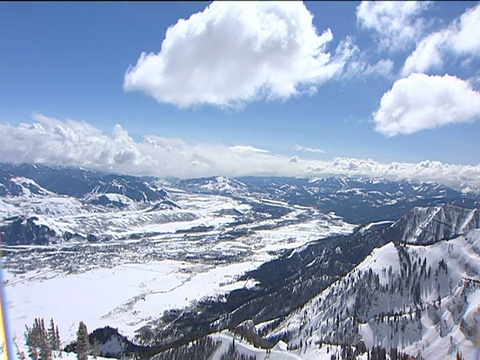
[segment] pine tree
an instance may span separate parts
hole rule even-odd
[[[57,343],[56,338],[55,325],[53,319],[54,318],[51,318],[50,323],[48,330],[48,340],[53,351],[54,350],[59,350],[56,346]]]
[[[32,360],[38,360],[40,356],[39,351],[40,346],[41,348],[42,338],[41,327],[40,323],[40,319],[35,318],[32,328],[26,327],[25,337],[26,341],[26,345],[28,349],[28,354]]]
[[[55,329],[55,337],[56,341],[55,346],[56,350],[62,351],[61,350],[61,340],[59,330],[57,325]]]
[[[52,360],[52,350],[51,345],[46,336],[42,340],[42,345],[40,349],[40,360]]]
[[[77,333],[77,359],[80,360],[88,360],[88,355],[90,351],[90,347],[88,331],[86,325],[85,325],[82,320],[79,324],[79,327]]]
[[[35,318],[32,328],[26,327],[25,337],[29,355],[31,359],[36,360],[52,360],[52,348],[48,339],[48,334],[45,328],[44,320],[39,318]]]
[[[26,324],[25,326],[26,330],[24,335],[25,337],[25,343],[27,347],[28,351],[28,356],[33,360],[38,360],[38,352],[37,348],[33,334],[33,329],[29,328]]]
[[[43,318],[39,321],[40,325],[40,331],[39,329],[40,337],[40,360],[51,360],[52,358],[52,348],[48,338],[48,333],[45,327],[44,319]]]
[[[99,342],[97,338],[95,336],[93,344],[93,356],[95,360],[96,360],[99,355],[100,352],[99,347]]]

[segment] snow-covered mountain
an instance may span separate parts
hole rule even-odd
[[[251,322],[251,331],[242,334],[257,346],[269,348],[279,341],[285,342],[290,352],[306,359],[330,358],[325,351],[327,346],[340,355],[347,345],[360,356],[366,356],[366,350],[379,349],[394,349],[399,353],[422,357],[426,359],[456,358],[457,353],[465,359],[473,357],[478,331],[476,325],[480,317],[480,229],[469,229],[474,223],[478,211],[448,205],[439,207],[414,209],[397,222],[379,224],[366,230],[362,228],[350,235],[327,238],[307,244],[246,274],[245,278],[257,283],[254,288],[235,290],[218,303],[206,302],[189,309],[188,318],[177,312],[175,324],[167,322],[170,314],[156,324],[162,328],[162,339],[172,341],[172,334],[179,334],[195,322],[199,337],[202,332],[221,331],[225,329],[238,329],[246,322]],[[448,227],[465,234],[445,238]],[[431,237],[424,246],[419,244],[426,241],[421,230],[429,229]],[[445,227],[437,226],[440,215]]]
[[[472,355],[477,331],[474,326],[480,318],[477,314],[480,246],[478,195],[472,191],[458,191],[436,183],[343,178],[310,179],[288,178],[239,178],[216,177],[184,180],[106,174],[79,169],[27,164],[0,164],[0,212],[6,288],[9,295],[13,329],[19,333],[36,317],[53,318],[66,331],[65,342],[73,340],[78,321],[85,320],[91,329],[114,326],[111,337],[97,331],[103,338],[104,354],[118,352],[155,355],[160,359],[210,348],[212,359],[269,356],[277,358],[326,358],[355,353],[361,358],[392,348],[401,353],[430,359]],[[93,288],[98,296],[77,297]]]
[[[269,178],[248,177],[239,179],[252,188],[252,192],[260,196],[307,206],[313,206],[326,213],[333,211],[349,222],[360,224],[383,220],[396,220],[416,206],[430,206],[445,203],[450,203],[466,207],[475,207],[479,206],[477,193],[459,191],[434,182],[427,182],[419,183],[408,180],[394,181],[382,179],[358,178],[332,177],[317,179],[289,178]]]
[[[480,312],[480,230],[478,226],[478,211],[446,205],[429,208],[416,208],[386,229],[382,231],[385,238],[394,240],[374,250],[357,266],[299,308],[271,327],[258,324],[265,329],[264,336],[271,341],[285,340],[291,349],[299,349],[303,359],[315,359],[319,357],[325,344],[348,344],[358,349],[378,347],[386,349],[397,349],[404,353],[428,359],[454,359],[458,356],[465,359],[473,358],[477,352]]]
[[[248,185],[241,181],[223,176],[219,176],[215,177],[211,177],[194,179],[180,180],[175,185],[187,191],[205,193],[238,196],[245,196],[250,194],[251,190]]]
[[[53,195],[51,192],[43,188],[34,181],[34,180],[20,176],[16,176],[10,173],[0,169],[0,196],[13,196],[11,197],[20,196],[46,196]]]
[[[321,344],[349,344],[357,347],[362,343],[368,350],[377,345],[386,349],[395,348],[414,356],[420,355],[427,359],[456,359],[457,353],[466,359],[474,359],[480,313],[480,230],[476,229],[454,239],[441,241],[430,245],[404,245],[389,243],[377,249],[355,268],[287,317],[267,333],[267,339],[281,338],[289,343],[292,348],[304,347],[304,358],[314,358]]]
[[[25,325],[31,323],[35,317],[55,318],[61,328],[68,329],[65,339],[71,339],[80,320],[86,321],[90,327],[116,326],[131,339],[139,328],[173,306],[186,306],[197,299],[222,293],[246,285],[244,281],[237,282],[237,277],[288,250],[320,237],[351,232],[355,227],[334,214],[324,214],[318,209],[265,199],[190,192],[174,186],[174,182],[148,178],[113,176],[76,169],[53,168],[25,165],[5,165],[10,179],[27,176],[46,191],[37,193],[22,191],[0,197],[0,213],[6,287],[11,299],[10,306],[13,327],[18,335],[22,334]],[[80,304],[75,294],[90,292],[93,287],[103,296],[85,298]],[[71,176],[75,189],[68,185]]]
[[[398,234],[394,237],[399,241],[417,244],[424,244],[436,242],[442,239],[450,239],[461,234],[465,234],[468,230],[475,229],[480,227],[480,209],[469,209],[447,204],[430,207],[418,207],[408,213],[392,225],[392,228],[398,229]]]
[[[156,185],[156,178],[108,174],[81,169],[58,166],[49,166],[38,164],[12,164],[0,163],[0,174],[6,174],[3,176],[16,176],[30,179],[40,186],[55,194],[78,198],[88,197],[94,195],[109,193],[124,195],[137,202],[152,202],[159,201],[165,198],[166,194],[162,188]]]
[[[106,174],[79,169],[28,164],[0,164],[0,216],[3,222],[4,244],[43,244],[64,242],[73,239],[90,239],[98,241],[148,237],[165,232],[167,223],[194,222],[181,230],[188,231],[189,227],[198,232],[199,225],[207,229],[212,219],[205,218],[208,208],[220,200],[233,204],[211,213],[216,219],[223,218],[216,226],[225,221],[246,228],[248,223],[254,223],[262,219],[282,218],[292,211],[293,207],[309,209],[310,214],[301,215],[307,218],[320,213],[325,214],[334,213],[349,222],[359,224],[372,221],[395,220],[416,205],[431,205],[447,203],[473,207],[478,203],[474,194],[467,195],[436,183],[415,184],[409,181],[395,181],[342,178],[312,179],[282,178],[254,178],[232,179],[225,177],[215,177],[198,179],[161,181],[156,178]],[[258,223],[252,227],[265,226]],[[278,226],[272,223],[268,227]]]

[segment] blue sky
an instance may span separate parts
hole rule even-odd
[[[480,121],[480,6],[478,2],[450,2],[368,2],[245,3],[176,2],[0,3],[0,132],[6,140],[0,147],[0,155],[6,161],[28,161],[80,166],[110,171],[187,177],[210,175],[313,175],[327,173],[406,176],[420,168],[422,178],[439,178],[444,173],[458,181],[474,181],[480,173]],[[400,170],[392,170],[391,163],[401,163]],[[147,61],[141,64],[142,51]]]

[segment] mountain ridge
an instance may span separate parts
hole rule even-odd
[[[184,180],[112,175],[78,169],[30,165],[17,166],[0,164],[0,212],[7,270],[20,277],[12,285],[21,284],[23,275],[37,270],[42,278],[87,274],[93,269],[117,269],[134,264],[141,269],[151,263],[163,269],[167,261],[182,268],[177,277],[199,278],[202,272],[235,265],[246,270],[221,285],[226,287],[216,295],[187,302],[187,298],[176,299],[180,308],[166,308],[154,315],[146,305],[159,294],[153,287],[147,292],[136,293],[103,315],[101,325],[109,325],[107,319],[123,324],[128,312],[128,329],[138,325],[128,341],[134,340],[150,354],[168,350],[173,357],[176,350],[212,334],[223,350],[228,349],[227,341],[239,334],[255,345],[271,350],[279,340],[278,354],[297,354],[306,359],[325,355],[324,343],[339,354],[360,351],[391,347],[411,355],[426,354],[432,358],[433,338],[453,337],[436,343],[445,357],[471,353],[465,346],[472,343],[475,331],[472,324],[480,318],[468,303],[480,304],[480,296],[477,292],[480,214],[476,195],[451,189],[441,184],[354,178],[305,179],[301,178],[238,178],[214,177]],[[255,351],[242,345],[242,349],[252,355]],[[176,286],[180,288],[189,282],[185,280]],[[353,224],[344,219],[357,219]]]
[[[222,306],[227,309],[227,313],[212,323],[214,331],[237,327],[243,322],[250,319],[256,325],[267,323],[272,324],[262,328],[262,333],[270,344],[274,344],[279,340],[286,341],[292,349],[297,348],[301,343],[285,329],[284,318],[301,311],[302,307],[315,299],[315,292],[331,292],[331,285],[352,277],[350,273],[369,257],[382,252],[384,247],[396,249],[406,247],[424,247],[447,242],[439,238],[428,245],[421,245],[415,240],[410,244],[397,237],[399,225],[401,221],[370,232],[362,235],[359,230],[354,234],[320,240],[307,244],[300,249],[295,249],[279,258],[263,265],[258,269],[247,273],[244,278],[254,279],[260,283],[248,293],[244,290],[233,291]],[[311,342],[358,345],[358,341],[353,338],[342,338],[335,337],[313,340]],[[447,204],[443,210],[444,214],[451,212],[459,213],[472,211]],[[408,284],[410,297],[415,297],[417,303],[421,298],[416,289],[417,283],[412,282]],[[372,278],[373,272],[363,270],[362,283]],[[434,217],[426,216],[430,221],[433,231],[439,231],[444,234],[435,224]],[[214,304],[205,304],[197,311],[204,312],[210,308],[215,308]],[[415,208],[411,213],[426,215],[425,208]],[[420,273],[423,279],[429,271],[422,262],[423,269]],[[436,271],[443,271],[445,265],[435,263]],[[369,346],[382,346],[388,349],[386,344],[369,342]],[[410,213],[404,216],[410,220],[413,227],[416,223]],[[327,314],[327,319],[335,319],[337,312]],[[172,332],[182,333],[181,326],[172,328]],[[334,335],[332,328],[320,332]],[[354,321],[341,326],[354,327]],[[408,278],[409,275],[405,274],[396,279]],[[177,326],[184,321],[180,317],[177,321]],[[472,231],[479,233],[476,229],[464,231],[468,234]],[[350,262],[349,267],[344,267],[348,258]],[[302,325],[301,329],[309,329],[308,325]],[[480,234],[475,239],[475,245],[480,239]],[[346,290],[333,292],[339,295]],[[302,319],[309,319],[313,316],[307,315]],[[355,244],[361,244],[360,248],[351,245]],[[169,333],[163,330],[164,337]],[[369,261],[374,264],[377,259]],[[303,305],[301,298],[306,299]],[[451,243],[446,248],[451,249]],[[300,319],[297,324],[303,324]],[[410,308],[413,312],[418,309]],[[280,329],[275,333],[273,329]],[[400,350],[409,350],[407,347]],[[366,249],[365,244],[370,244]],[[331,299],[336,299],[335,294]],[[432,208],[438,213],[438,209]],[[159,326],[163,326],[160,321]]]

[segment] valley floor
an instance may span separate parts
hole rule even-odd
[[[147,264],[124,264],[108,269],[96,269],[79,274],[69,275],[39,270],[19,275],[15,275],[7,270],[4,275],[7,303],[13,336],[22,338],[26,324],[30,326],[36,316],[48,320],[52,317],[59,327],[65,343],[75,339],[79,321],[84,321],[90,330],[107,325],[118,329],[124,335],[132,339],[136,330],[168,309],[187,307],[192,301],[211,296],[218,296],[232,289],[255,285],[251,282],[236,281],[236,276],[260,266],[259,262],[247,262],[218,267],[197,265],[184,262],[165,260]]]

